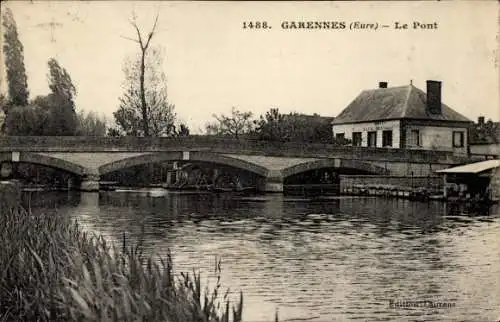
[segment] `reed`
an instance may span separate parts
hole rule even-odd
[[[195,272],[174,274],[171,256],[157,260],[151,256],[144,256],[139,245],[127,245],[126,241],[118,248],[106,242],[104,238],[86,232],[75,222],[71,222],[52,211],[35,214],[20,207],[10,208],[1,207],[0,212],[0,291],[0,321],[180,321],[210,321],[225,322],[242,320],[243,296],[242,292],[234,305],[229,299],[229,290],[221,294],[220,271],[220,261],[216,266],[217,284],[211,289],[202,287],[200,274]]]

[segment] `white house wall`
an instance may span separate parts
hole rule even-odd
[[[432,126],[408,125],[406,128],[406,147],[409,148],[433,150],[446,151],[452,151],[456,153],[467,153],[467,144],[468,140],[467,129],[463,127],[444,127]],[[368,132],[377,131],[377,147],[382,147],[382,134],[384,130],[393,130],[393,141],[392,148],[401,148],[400,120],[393,120],[391,121],[371,122],[348,124],[337,124],[332,126],[334,138],[337,133],[343,133],[346,139],[352,140],[353,132],[362,132],[362,138],[361,146],[368,147]],[[459,131],[464,133],[464,146],[460,148],[453,146],[453,131]],[[420,146],[410,146],[409,142],[411,135],[411,130],[419,130],[420,134]]]
[[[337,133],[343,133],[346,139],[352,140],[352,132],[362,132],[362,141],[361,146],[368,147],[368,132],[377,131],[377,147],[382,147],[382,134],[384,130],[393,130],[393,143],[392,148],[400,148],[400,120],[394,120],[392,121],[368,122],[364,123],[346,124],[332,125],[334,138]]]
[[[448,151],[452,151],[458,153],[467,153],[467,144],[468,140],[466,128],[450,127],[422,126],[406,126],[406,132],[407,144],[411,134],[411,130],[419,130],[420,134],[420,146],[416,147],[407,145],[408,148],[416,148],[430,150]],[[456,147],[453,147],[453,131],[459,131],[464,133],[464,146],[460,148]]]

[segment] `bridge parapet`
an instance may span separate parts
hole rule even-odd
[[[462,155],[455,155],[451,152],[443,151],[356,147],[317,143],[278,142],[264,141],[252,139],[241,139],[213,136],[192,135],[194,136],[172,138],[164,137],[68,137],[26,137],[6,136],[0,137],[0,152],[22,151],[27,152],[160,152],[183,151],[203,151],[215,153],[274,156],[279,157],[328,158],[345,158],[361,160],[425,163],[459,164],[470,161],[469,157]]]

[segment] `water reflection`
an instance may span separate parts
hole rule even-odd
[[[189,194],[169,193],[163,196],[153,197],[144,192],[130,193],[107,192],[99,194],[60,194],[39,195],[34,198],[38,206],[56,204],[60,211],[78,220],[87,229],[101,233],[111,239],[119,240],[124,232],[131,241],[136,241],[144,230],[146,250],[164,255],[168,246],[172,250],[178,271],[198,267],[207,276],[211,275],[215,256],[221,256],[223,263],[223,284],[235,290],[244,289],[246,321],[272,320],[276,306],[282,318],[307,318],[318,321],[347,320],[378,321],[397,320],[434,321],[451,320],[494,320],[500,316],[500,300],[496,291],[500,288],[500,246],[497,240],[500,224],[498,207],[492,208],[488,217],[481,214],[463,215],[464,209],[449,207],[439,202],[421,203],[404,200],[372,198],[343,198],[319,201],[303,199],[290,199],[277,195],[243,198],[228,194]],[[388,304],[390,300],[452,302],[457,306],[450,308],[390,308]]]

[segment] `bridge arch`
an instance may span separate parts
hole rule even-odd
[[[215,153],[208,152],[194,151],[185,152],[181,151],[173,151],[169,152],[162,152],[148,153],[112,162],[99,167],[99,174],[104,175],[111,172],[134,166],[167,161],[191,161],[206,162],[234,167],[239,169],[248,171],[263,177],[266,177],[269,171],[268,169],[259,165],[239,159]]]
[[[73,174],[78,176],[82,176],[86,175],[88,171],[84,167],[74,163],[68,161],[53,157],[42,154],[35,153],[29,152],[17,152],[19,153],[17,157],[14,156],[16,152],[11,152],[7,153],[0,153],[0,163],[6,162],[19,163],[25,163],[32,164],[41,165],[65,171]]]
[[[307,162],[297,164],[288,168],[282,169],[282,175],[283,179],[300,173],[324,168],[349,169],[353,169],[358,170],[369,173],[379,175],[388,175],[389,171],[386,169],[368,162],[361,161],[349,159],[341,159],[338,158],[334,159],[319,159]]]

